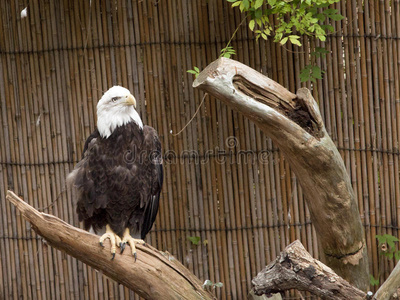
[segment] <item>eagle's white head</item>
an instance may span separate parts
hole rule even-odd
[[[140,128],[143,128],[142,120],[135,109],[136,105],[136,100],[129,90],[120,86],[114,86],[104,93],[104,94],[97,104],[97,127],[100,134],[104,138],[108,138],[117,127],[124,125],[132,121],[136,123]]]

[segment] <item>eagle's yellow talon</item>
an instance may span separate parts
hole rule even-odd
[[[99,242],[102,247],[104,247],[103,243],[106,238],[110,239],[111,246],[112,260],[113,260],[115,256],[117,244],[119,246],[121,243],[121,239],[118,235],[114,233],[110,226],[107,223],[106,228],[106,233],[101,236]]]
[[[123,233],[122,243],[123,247],[121,247],[121,253],[123,252],[125,248],[127,243],[129,244],[131,248],[132,254],[134,257],[136,262],[137,257],[136,248],[135,244],[145,244],[145,242],[141,239],[134,239],[130,234],[129,228],[126,228],[124,234]]]

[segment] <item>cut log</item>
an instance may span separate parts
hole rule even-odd
[[[323,299],[339,300],[346,299],[360,300],[366,298],[366,294],[362,291],[358,289],[339,276],[330,268],[312,257],[306,250],[301,243],[297,240],[285,248],[276,259],[263,269],[252,281],[256,295],[283,292],[290,289],[296,289],[302,291],[307,291]]]
[[[373,297],[374,300],[388,300],[392,298],[394,298],[398,299],[400,295],[400,293],[398,293],[398,289],[400,289],[400,261],[399,261],[387,279],[381,286]],[[395,293],[397,297],[392,297]]]
[[[211,64],[199,74],[192,86],[203,90],[222,101],[254,122],[265,134],[271,138],[284,154],[302,186],[324,256],[324,261],[340,275],[359,288],[366,291],[369,285],[368,260],[363,228],[353,190],[343,161],[335,145],[326,131],[317,104],[308,89],[302,88],[295,94],[290,92],[279,84],[244,64],[225,58],[220,58]]]
[[[26,220],[30,222],[34,230],[51,246],[63,251],[96,269],[101,270],[104,274],[134,291],[139,295],[147,299],[215,299],[212,295],[203,289],[201,281],[169,253],[159,251],[148,244],[144,245],[137,244],[137,258],[136,262],[130,251],[126,251],[122,254],[117,254],[111,261],[110,245],[106,242],[104,248],[99,245],[99,236],[90,233],[68,224],[54,216],[39,212],[12,192],[8,190],[7,199],[16,206]]]

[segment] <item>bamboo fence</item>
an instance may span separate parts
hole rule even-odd
[[[164,152],[165,178],[159,214],[147,241],[159,250],[168,250],[200,278],[224,283],[214,291],[219,299],[245,299],[251,287],[251,279],[289,243],[298,238],[314,257],[319,257],[316,236],[301,189],[284,156],[255,125],[214,99],[206,98],[200,112],[180,135],[174,136],[193,116],[203,96],[202,92],[192,89],[193,76],[185,71],[196,67],[203,68],[217,58],[244,17],[224,0],[127,0],[85,1],[3,0],[0,4],[0,186],[0,299],[137,299],[134,293],[67,255],[48,246],[5,199],[6,189],[12,189],[33,206],[79,227],[74,201],[65,187],[65,178],[79,159],[86,138],[96,126],[96,103],[106,89],[117,84],[127,87],[136,96],[142,121],[158,129]],[[334,30],[323,44],[312,38],[302,38],[303,48],[287,44],[283,47],[270,41],[257,40],[244,24],[232,42],[238,54],[234,58],[269,76],[293,92],[302,86],[310,87],[319,104],[328,132],[336,144],[344,160],[357,196],[362,221],[365,226],[371,273],[383,283],[396,262],[381,255],[375,235],[389,234],[398,237],[400,225],[399,139],[400,135],[400,0],[362,1],[342,1],[334,5],[345,18],[339,22],[333,22]],[[325,77],[314,84],[300,82],[300,71],[312,61],[322,68]],[[325,57],[310,56],[310,51],[317,46],[326,48],[329,52]],[[27,6],[27,17],[21,19],[21,11]],[[200,237],[197,246],[188,237]],[[300,297],[299,293],[289,293],[288,297]]]

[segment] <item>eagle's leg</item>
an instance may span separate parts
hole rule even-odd
[[[146,242],[141,239],[134,239],[130,234],[129,228],[126,228],[124,232],[121,244],[121,254],[122,254],[125,248],[127,242],[129,244],[131,248],[132,254],[134,256],[135,260],[137,259],[136,248],[135,244],[146,244],[144,243]]]
[[[117,244],[120,248],[121,243],[121,239],[118,235],[114,233],[110,226],[107,223],[106,228],[106,233],[101,236],[99,241],[101,246],[103,246],[104,248],[103,241],[108,238],[109,238],[111,243],[111,247],[112,259],[114,259],[116,251],[116,248]]]

